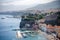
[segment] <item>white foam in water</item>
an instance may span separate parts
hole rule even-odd
[[[17,31],[16,34],[17,38],[22,38],[24,36],[22,36],[20,31]]]

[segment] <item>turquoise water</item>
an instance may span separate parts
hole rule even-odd
[[[13,18],[7,18],[7,16],[12,17],[11,15],[0,15],[0,36],[0,40],[46,40],[46,39],[42,34],[34,36],[35,37],[29,36],[25,38],[24,37],[22,38],[17,38],[16,36],[16,32],[18,31],[13,31],[13,29],[19,29],[19,26],[21,19]],[[1,19],[3,17],[5,19]]]

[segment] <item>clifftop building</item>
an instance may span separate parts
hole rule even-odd
[[[57,12],[55,13],[45,17],[46,20],[45,21],[46,24],[48,24],[60,26],[60,12]]]

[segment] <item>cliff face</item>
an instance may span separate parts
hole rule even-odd
[[[22,19],[20,23],[20,28],[32,28],[32,24],[33,25],[35,21],[33,20],[26,19]]]

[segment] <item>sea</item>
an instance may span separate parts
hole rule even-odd
[[[22,37],[22,38],[18,38],[16,37],[17,35],[16,32],[18,31],[17,29],[21,29],[19,27],[20,26],[21,18],[13,18],[13,15],[0,15],[0,40],[47,40],[44,36],[44,35],[40,34],[40,35],[36,35],[36,36],[28,36],[28,37]],[[13,29],[16,29],[16,30]],[[19,31],[21,31],[19,30]],[[17,31],[16,30],[17,30]]]

